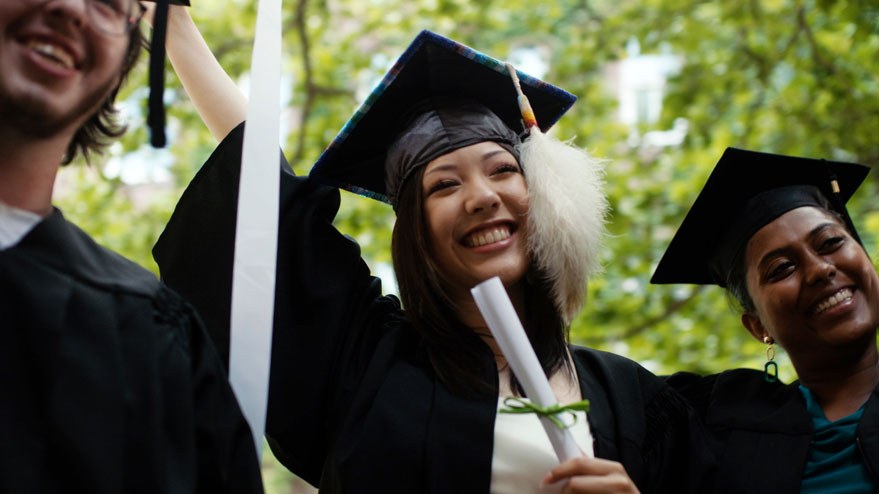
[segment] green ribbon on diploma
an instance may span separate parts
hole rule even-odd
[[[577,420],[576,411],[589,412],[589,400],[583,400],[565,405],[555,404],[544,407],[517,397],[509,397],[504,399],[504,404],[506,407],[499,410],[500,413],[516,414],[524,414],[533,413],[540,417],[545,417],[552,421],[559,429],[566,429],[574,425]],[[564,413],[569,413],[574,419],[570,425],[566,424],[557,416]]]

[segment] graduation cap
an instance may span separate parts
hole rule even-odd
[[[149,84],[150,90],[148,102],[148,116],[147,121],[150,131],[152,145],[157,148],[163,148],[166,144],[165,126],[166,118],[163,98],[164,92],[165,44],[168,9],[170,5],[190,6],[189,0],[143,0],[156,3],[155,13],[153,23],[152,37],[150,43]]]
[[[835,211],[841,214],[856,239],[858,235],[844,206],[871,169],[865,165],[756,152],[730,147],[724,152],[660,261],[651,279],[654,284],[682,283],[726,285],[728,274],[751,236],[764,226],[785,213],[799,207],[814,206]]]
[[[581,149],[544,133],[577,101],[575,95],[517,70],[512,66],[431,31],[421,31],[316,162],[309,175],[316,180],[394,205],[396,210],[400,188],[413,171],[444,154],[483,141],[493,141],[512,152],[522,165],[529,192],[529,226],[528,247],[541,274],[549,282],[551,296],[565,323],[570,322],[585,302],[587,277],[600,269],[599,252],[604,236],[604,223],[608,207],[603,188],[602,164]]]
[[[476,142],[459,132],[469,127],[484,140],[506,141],[504,126],[515,134],[508,139],[515,141],[515,135],[524,131],[516,91],[506,65],[500,61],[438,34],[425,30],[418,35],[325,150],[312,168],[310,175],[322,182],[391,204],[402,183],[412,170],[441,155]],[[542,129],[547,130],[574,104],[576,97],[566,91],[518,71],[523,91],[530,101]],[[426,124],[436,131],[432,136],[421,127],[424,139],[415,138],[395,151],[394,158],[414,152],[417,156],[404,156],[405,164],[395,163],[389,181],[385,167],[389,150],[413,118],[433,112],[435,118]],[[387,190],[388,180],[397,190]]]

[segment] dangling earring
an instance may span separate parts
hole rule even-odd
[[[766,355],[767,361],[764,366],[764,378],[766,382],[774,383],[778,381],[778,368],[776,363],[774,360],[776,352],[774,346],[774,339],[767,335],[763,337],[763,342],[768,345],[766,349]]]

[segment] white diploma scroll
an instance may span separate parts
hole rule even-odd
[[[556,404],[557,400],[544,373],[537,357],[506,291],[498,277],[494,277],[472,288],[471,292],[482,315],[511,368],[531,401],[542,407],[546,407]],[[548,417],[539,416],[560,463],[583,455],[569,429],[556,426]],[[558,419],[564,421],[564,414],[558,414]]]
[[[230,348],[230,382],[253,434],[257,454],[260,459],[265,426],[273,324],[279,193],[280,76],[281,36],[281,0],[259,0],[251,69],[251,85],[243,145],[233,272]]]

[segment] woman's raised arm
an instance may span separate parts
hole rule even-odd
[[[166,42],[167,55],[184,88],[202,119],[217,141],[221,141],[228,133],[246,118],[247,99],[219,63],[204,39],[186,7],[171,5],[169,9]],[[155,3],[142,3],[147,10],[145,20],[151,23]]]

